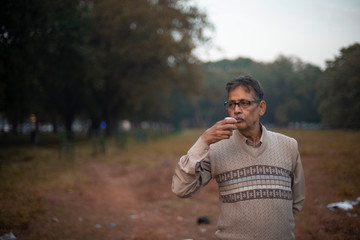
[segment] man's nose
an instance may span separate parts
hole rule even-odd
[[[241,113],[242,111],[242,107],[241,109],[240,104],[235,104],[234,112],[237,113]]]

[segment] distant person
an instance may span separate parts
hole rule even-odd
[[[266,103],[263,98],[264,92],[259,82],[250,76],[240,76],[227,83],[228,101],[224,102],[230,116],[220,121],[205,131],[190,149],[187,154],[181,157],[174,173],[172,185],[172,190],[177,196],[186,198],[195,194],[213,178],[217,181],[219,191],[220,213],[218,220],[218,229],[215,234],[218,239],[271,240],[285,240],[294,239],[293,229],[295,224],[294,217],[302,208],[305,198],[305,186],[303,170],[296,140],[287,136],[267,130],[260,122],[260,117],[264,115],[266,108]]]

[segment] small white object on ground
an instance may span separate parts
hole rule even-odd
[[[330,210],[334,211],[334,210],[339,208],[345,210],[350,210],[354,208],[352,207],[360,203],[360,196],[359,198],[358,196],[357,201],[351,201],[347,200],[343,202],[340,202],[329,204],[327,206]]]
[[[13,233],[11,232],[6,234],[5,234],[1,236],[0,235],[0,240],[16,240],[17,239]]]

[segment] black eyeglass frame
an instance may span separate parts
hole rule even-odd
[[[241,100],[237,102],[233,102],[231,101],[230,103],[234,105],[233,106],[229,106],[229,105],[229,101],[225,101],[224,103],[224,107],[228,110],[234,110],[237,104],[239,108],[245,109],[251,105],[251,104],[255,103],[259,103],[263,100],[262,99],[252,100],[253,101],[249,100],[241,99],[243,100]]]

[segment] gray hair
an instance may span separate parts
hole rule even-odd
[[[233,79],[226,84],[226,89],[227,93],[228,93],[236,88],[240,86],[244,88],[247,92],[250,92],[252,88],[254,91],[256,100],[263,100],[264,94],[264,93],[263,89],[260,83],[256,79],[249,75],[243,75],[245,76],[241,76],[233,78]]]

